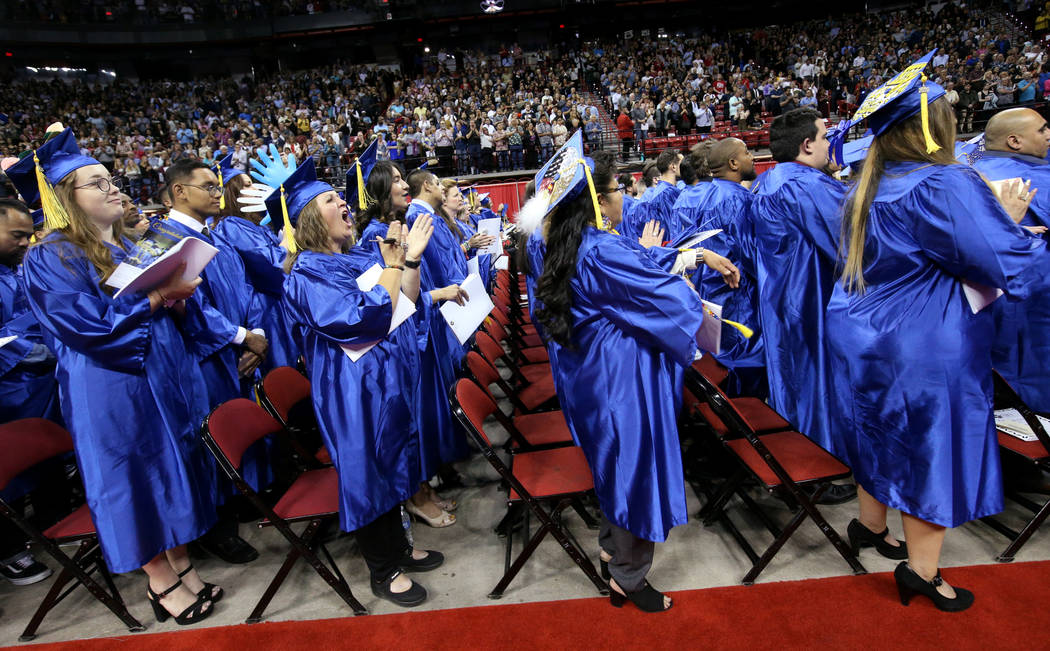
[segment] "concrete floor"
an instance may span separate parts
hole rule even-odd
[[[447,529],[434,529],[418,524],[412,526],[418,547],[442,550],[448,561],[437,571],[413,576],[429,590],[429,600],[416,610],[439,609],[595,597],[596,589],[551,538],[546,539],[512,583],[501,601],[486,598],[503,573],[504,541],[491,530],[505,513],[505,496],[494,482],[449,493],[460,501],[457,524]],[[650,580],[661,590],[670,591],[737,585],[751,564],[722,526],[706,528],[694,519],[672,531],[667,543],[658,546]],[[209,557],[195,561],[205,579],[225,586],[226,596],[202,627],[242,624],[286,554],[287,544],[277,532],[242,524],[241,534],[262,553],[259,560],[244,566],[231,566]],[[760,583],[848,575],[850,569],[813,524],[806,521],[758,579]],[[305,562],[298,563],[264,615],[270,621],[302,620],[350,616],[350,610]],[[41,626],[36,642],[46,642],[108,636],[132,637],[109,611],[80,588],[52,611]],[[996,554],[1007,546],[1004,538],[981,523],[971,523],[949,533],[942,561],[944,567],[992,563]],[[0,645],[14,644],[51,583],[51,579],[21,588],[0,580]],[[328,546],[358,599],[374,614],[398,612],[398,607],[374,597],[368,587],[367,569],[349,537],[343,537]],[[180,630],[172,621],[157,624],[145,599],[145,574],[137,572],[116,577],[116,582],[131,611],[151,632]],[[1017,561],[1050,560],[1050,528],[1043,527],[1018,555]],[[761,549],[770,539],[767,532],[734,500],[735,522]],[[570,512],[564,518],[597,567],[597,532],[588,530],[576,514]],[[857,507],[855,502],[820,509],[842,536]],[[496,475],[485,461],[477,457],[461,465],[461,472],[474,483],[494,479]],[[868,550],[861,552],[861,561],[870,572],[890,572],[896,563]],[[779,500],[764,496],[759,499],[784,523],[791,514]],[[701,502],[688,489],[690,514],[698,512]],[[894,514],[890,519],[890,528],[900,536],[900,519]],[[1007,515],[1021,513],[1013,505]],[[514,553],[521,549],[517,540]]]

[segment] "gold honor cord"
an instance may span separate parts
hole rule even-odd
[[[920,101],[920,109],[921,123],[926,146],[926,153],[932,153],[939,151],[941,148],[933,138],[930,130],[929,119],[928,100],[927,75],[921,74]]]
[[[607,231],[611,231],[611,225],[606,223],[604,216],[601,213],[596,190],[590,170],[585,160],[581,158],[577,162],[582,165],[584,169],[589,191],[594,209],[595,213],[595,224],[602,230]]]
[[[220,204],[219,206],[220,212],[225,209],[224,182],[221,165],[217,165],[218,177],[219,183],[219,187],[222,192],[220,195]]]
[[[41,204],[45,217],[44,229],[49,230],[55,230],[69,227],[69,218],[63,206],[59,201],[45,175],[35,150],[33,154],[36,178],[41,200]]]
[[[746,325],[730,320],[719,317],[715,313],[705,306],[703,309],[706,316],[709,316],[722,323],[736,329],[747,339],[753,338],[754,331]]]
[[[362,167],[359,160],[355,161],[356,177],[358,192],[358,202],[359,210],[364,211],[367,207],[365,188],[365,184],[363,176]]]
[[[282,245],[290,253],[295,253],[297,249],[295,243],[292,225],[291,225],[287,207],[285,189],[282,183],[280,187],[281,198],[280,196],[283,221],[283,228],[284,232]]]

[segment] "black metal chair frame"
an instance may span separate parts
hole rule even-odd
[[[850,567],[854,575],[867,574],[866,570],[853,552],[817,509],[815,503],[834,481],[852,476],[850,472],[798,482],[794,481],[758,435],[744,420],[719,389],[694,368],[687,368],[685,377],[687,386],[697,398],[707,402],[715,414],[729,429],[731,437],[746,439],[781,482],[778,486],[769,486],[741,460],[739,468],[701,510],[699,516],[707,527],[719,521],[737,542],[753,564],[742,580],[743,585],[751,585],[807,517],[812,520]],[[762,523],[775,539],[760,556],[728,516],[725,506],[734,495],[738,496],[746,506]],[[800,507],[785,527],[781,527],[765,512],[745,490],[745,480],[752,477],[771,494],[778,490],[785,491]],[[806,494],[799,486],[815,486],[812,496]]]
[[[246,620],[248,624],[260,622],[267,607],[298,560],[303,557],[314,570],[343,600],[352,610],[355,615],[365,615],[369,612],[354,596],[350,587],[325,545],[317,536],[319,529],[326,521],[337,522],[338,511],[286,519],[280,517],[251,487],[232,464],[210,433],[209,425],[211,417],[210,413],[200,430],[202,438],[222,469],[238,489],[266,518],[258,523],[259,528],[271,526],[277,529],[292,546],[283,563]],[[295,534],[290,525],[305,521],[307,525],[300,535]],[[335,472],[332,468],[322,468],[307,472]],[[328,563],[324,563],[317,554],[317,550],[321,551]]]

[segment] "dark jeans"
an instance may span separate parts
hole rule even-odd
[[[540,152],[541,164],[546,162],[552,157],[553,153],[553,144],[540,144]]]
[[[412,550],[407,540],[401,518],[400,505],[396,505],[393,509],[353,532],[374,582],[381,583],[387,580],[398,570],[401,559]]]
[[[450,146],[445,146],[441,147],[436,147],[436,153],[438,158],[440,170],[448,174],[454,173],[454,168],[452,164],[452,156],[453,148]]]
[[[622,144],[622,154],[624,159],[627,159],[632,148],[634,143],[634,139],[623,139]]]
[[[488,172],[492,171],[493,155],[493,148],[481,148],[480,168],[479,171],[484,172]]]
[[[523,147],[520,145],[510,145],[510,153],[511,169],[521,169],[524,167],[523,160]]]
[[[501,171],[507,171],[509,164],[509,150],[497,150],[496,154],[498,162],[498,169]]]

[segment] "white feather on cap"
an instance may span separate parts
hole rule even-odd
[[[527,201],[518,212],[515,219],[516,228],[528,236],[538,229],[542,224],[547,213],[548,205],[548,200],[546,196],[542,194],[537,194]]]

